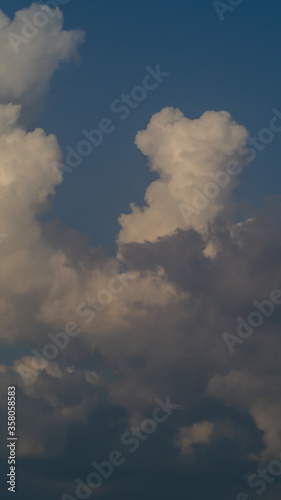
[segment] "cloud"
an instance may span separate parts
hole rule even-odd
[[[132,214],[122,214],[118,221],[122,227],[118,239],[120,244],[132,242],[156,241],[158,237],[173,233],[178,228],[192,227],[199,231],[205,230],[208,224],[214,221],[217,215],[226,210],[230,205],[228,200],[231,192],[237,184],[237,177],[227,174],[226,166],[237,159],[239,146],[247,137],[247,131],[243,126],[239,125],[232,119],[230,114],[224,111],[219,112],[207,111],[199,119],[191,120],[185,117],[179,109],[169,108],[164,109],[153,116],[146,130],[138,132],[135,142],[137,146],[149,159],[150,169],[159,174],[159,179],[151,183],[146,192],[145,197],[146,206],[142,207],[131,205]],[[213,198],[213,181],[220,172],[224,172],[224,179],[228,176],[229,180],[226,187],[218,189],[218,194]],[[201,210],[206,192],[210,192],[208,208]],[[241,170],[242,162],[240,156],[240,164],[235,169]]]
[[[0,309],[5,318],[2,337],[12,342],[16,338],[32,337],[37,332],[41,332],[40,323],[36,318],[35,309],[42,303],[54,276],[49,275],[51,268],[65,277],[63,281],[71,279],[66,270],[68,258],[60,249],[55,250],[52,246],[44,241],[42,226],[38,223],[38,216],[47,209],[50,197],[54,195],[56,186],[61,182],[60,175],[52,163],[61,160],[62,154],[56,139],[53,135],[47,136],[41,128],[28,133],[21,124],[22,113],[26,106],[34,105],[47,91],[50,80],[61,62],[69,61],[84,38],[84,34],[81,30],[67,31],[62,30],[63,16],[59,9],[54,10],[33,3],[29,8],[16,12],[13,22],[0,11],[0,82],[0,205],[1,209],[0,222],[1,232],[9,235],[2,247],[0,274],[3,281],[3,292],[0,299]],[[11,42],[13,34],[24,36],[26,24],[35,23],[39,13],[46,15],[48,22],[25,39],[24,43],[20,44],[17,52]]]
[[[179,430],[179,436],[176,443],[181,450],[182,454],[191,453],[193,450],[192,444],[204,443],[208,443],[213,430],[214,424],[207,422],[201,422],[189,427],[184,427]]]
[[[50,265],[50,260],[55,258],[46,245],[41,241],[41,230],[37,217],[46,207],[49,196],[54,194],[55,188],[59,181],[54,169],[50,167],[52,161],[60,158],[60,150],[56,139],[53,135],[47,136],[41,128],[28,133],[16,123],[19,118],[20,106],[9,104],[0,106],[0,123],[2,130],[0,137],[0,226],[9,236],[2,248],[0,273],[3,284],[0,307],[7,320],[5,324],[5,337],[10,338],[16,335],[15,321],[18,316],[18,307],[24,307],[25,300],[31,300],[31,294],[36,293],[39,298],[48,279],[48,269],[41,266]],[[27,314],[30,314],[30,304],[27,308]],[[22,301],[22,306],[17,303]]]
[[[253,420],[255,428],[265,433],[257,446],[265,449],[267,456],[273,455],[279,445],[278,403],[274,391],[261,395],[264,370],[272,371],[272,355],[279,341],[275,332],[275,317],[265,326],[270,333],[266,358],[262,329],[233,364],[241,372],[241,379],[232,392],[227,384],[225,394],[232,394],[228,401],[214,384],[216,380],[232,380],[228,354],[221,335],[235,327],[237,314],[250,307],[253,300],[262,300],[272,288],[277,288],[281,277],[275,270],[280,257],[281,242],[275,221],[270,223],[264,215],[254,212],[245,223],[228,227],[225,221],[214,220],[208,232],[203,235],[194,229],[179,229],[153,242],[123,244],[122,251],[130,271],[117,276],[123,281],[123,289],[99,312],[93,310],[87,299],[96,300],[101,290],[107,290],[119,263],[96,252],[91,255],[75,233],[68,235],[72,253],[67,252],[62,243],[55,240],[53,231],[47,231],[37,217],[48,206],[47,202],[60,180],[52,165],[53,160],[59,160],[61,154],[55,136],[48,136],[40,129],[28,133],[18,123],[20,106],[4,105],[0,109],[1,137],[0,184],[1,227],[10,235],[2,249],[0,271],[2,287],[1,304],[3,319],[2,342],[30,344],[40,352],[48,340],[47,333],[61,331],[67,322],[76,321],[82,332],[48,367],[33,374],[26,388],[17,371],[19,364],[31,365],[32,357],[18,359],[9,371],[9,378],[16,378],[24,397],[32,409],[36,399],[39,415],[47,404],[59,429],[66,425],[74,426],[77,418],[87,419],[102,397],[114,406],[124,408],[128,424],[137,425],[149,412],[149,408],[156,397],[171,394],[174,401],[181,402],[186,421],[174,424],[172,435],[179,436],[178,445],[184,454],[195,449],[195,455],[201,451],[192,444],[200,443],[211,446],[209,439],[213,417],[224,422],[225,414],[208,415],[207,407],[194,416],[191,412],[210,398],[220,399],[226,407],[230,405],[237,413],[246,411]],[[48,456],[51,450],[45,437],[53,426],[40,417],[35,441],[28,437],[24,444],[22,456]],[[96,349],[100,351],[116,376],[97,386],[89,361]],[[63,431],[52,453],[63,454],[68,442],[67,436]],[[215,242],[217,251],[211,260],[204,252],[210,242]],[[248,386],[248,369],[255,370],[254,386]],[[274,364],[277,380],[279,376],[279,359]],[[211,440],[214,450],[223,437]],[[242,456],[253,454],[250,444]],[[95,398],[92,402],[88,393],[95,389]],[[192,380],[183,390],[182,380]],[[82,315],[77,313],[77,306],[82,303]],[[258,369],[263,359],[263,373]],[[58,391],[56,395],[53,386],[56,382]],[[237,417],[232,416],[231,421],[234,425]],[[264,406],[258,406],[262,396]],[[130,272],[134,274],[134,280],[129,278]],[[240,422],[241,432],[245,424]],[[70,375],[69,366],[74,367]],[[86,321],[92,315],[94,320]]]
[[[280,375],[267,373],[264,377],[258,374],[251,374],[246,371],[240,371],[232,370],[226,376],[216,375],[209,381],[208,392],[214,396],[220,398],[229,405],[234,406],[242,410],[247,409],[254,420],[258,429],[263,430],[263,439],[265,446],[265,452],[263,456],[263,461],[266,461],[280,453],[281,441],[281,431],[280,416],[281,406],[279,400],[279,391],[278,387],[280,379]]]
[[[59,65],[75,56],[78,45],[84,41],[84,32],[80,30],[66,31],[62,30],[63,20],[63,13],[58,9],[54,10],[46,6],[43,7],[35,3],[28,8],[17,11],[12,21],[0,10],[0,79],[1,83],[0,90],[0,102],[5,103],[10,102],[31,105],[38,101],[48,90],[50,80]],[[44,23],[38,17],[39,12],[48,20]],[[44,24],[42,27],[38,27],[38,21]]]

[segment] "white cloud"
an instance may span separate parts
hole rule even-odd
[[[53,10],[45,6],[43,11],[41,6],[35,3],[28,8],[17,11],[12,21],[0,11],[0,101],[27,104],[32,104],[47,92],[50,80],[60,63],[67,61],[75,55],[78,44],[84,40],[84,33],[80,30],[66,31],[62,30],[63,14],[59,9]],[[44,14],[48,21],[43,27],[36,27],[35,23],[39,12]],[[26,28],[27,20],[33,27]]]
[[[146,130],[138,132],[135,142],[139,149],[149,158],[151,170],[159,173],[159,179],[151,183],[146,192],[145,197],[146,206],[141,208],[131,204],[132,213],[120,216],[119,221],[122,227],[119,236],[119,243],[154,241],[159,237],[170,234],[178,228],[192,227],[200,231],[206,229],[208,223],[212,222],[219,213],[229,205],[228,199],[232,190],[237,184],[237,177],[230,175],[227,187],[219,189],[218,195],[211,199],[206,209],[200,210],[190,218],[190,223],[186,221],[178,205],[182,204],[196,209],[203,204],[198,198],[194,188],[203,193],[209,183],[214,181],[213,175],[217,174],[222,171],[226,172],[226,165],[237,156],[237,149],[240,143],[247,138],[247,130],[233,121],[229,113],[224,111],[218,112],[210,111],[206,112],[198,119],[192,120],[185,117],[179,109],[165,108],[153,116]]]
[[[12,21],[0,11],[0,196],[0,232],[10,235],[2,246],[0,272],[3,287],[0,299],[0,310],[3,315],[3,323],[2,337],[11,341],[18,336],[32,336],[37,329],[35,310],[43,299],[56,273],[60,274],[68,282],[66,275],[67,259],[61,250],[56,251],[43,240],[41,227],[37,216],[46,209],[49,198],[55,193],[55,187],[61,182],[59,172],[52,166],[53,162],[59,162],[62,156],[57,140],[53,135],[47,136],[41,128],[28,133],[20,123],[22,110],[26,106],[34,105],[47,91],[50,80],[60,63],[68,60],[75,55],[78,44],[84,39],[84,34],[81,30],[67,31],[62,30],[63,16],[59,9],[52,10],[47,7],[42,8],[37,4],[32,4],[29,8],[18,11]],[[38,13],[45,14],[48,22],[20,45],[17,53],[11,42],[11,33],[23,36],[27,20],[32,23],[37,19]],[[50,274],[52,267],[54,275]]]

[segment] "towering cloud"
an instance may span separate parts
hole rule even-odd
[[[166,108],[153,116],[146,130],[138,132],[136,139],[136,145],[149,159],[151,169],[159,174],[159,179],[153,182],[148,188],[145,195],[146,206],[141,208],[131,204],[132,214],[122,215],[119,220],[122,227],[119,236],[119,243],[154,241],[159,237],[170,234],[178,228],[192,227],[200,231],[205,230],[209,222],[213,222],[216,216],[229,206],[230,193],[237,184],[237,175],[241,170],[242,160],[236,161],[239,157],[238,152],[239,146],[247,137],[247,133],[244,127],[234,122],[229,113],[224,111],[218,112],[210,111],[206,112],[198,119],[192,120],[185,117],[180,110],[172,108]]]
[[[84,40],[84,33],[78,30],[67,32],[62,29],[63,17],[61,11],[33,3],[32,7],[16,12],[13,22],[0,11],[0,38],[1,42],[0,57],[0,127],[0,221],[1,233],[7,234],[6,245],[2,245],[0,273],[3,286],[1,295],[0,306],[4,321],[2,337],[10,340],[16,337],[31,336],[33,331],[38,331],[37,316],[34,306],[40,309],[40,303],[54,279],[51,268],[58,274],[58,268],[64,269],[66,257],[59,251],[55,252],[48,244],[43,242],[41,228],[37,218],[40,213],[46,209],[48,198],[55,193],[55,186],[61,182],[60,174],[51,164],[61,159],[61,152],[56,139],[53,135],[47,136],[41,128],[29,133],[19,124],[22,111],[37,102],[47,91],[50,80],[60,63],[68,60],[76,53],[77,45]]]

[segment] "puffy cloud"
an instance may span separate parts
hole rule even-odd
[[[62,62],[67,61],[76,54],[77,45],[84,40],[84,34],[81,30],[67,31],[62,30],[63,14],[59,9],[54,9],[34,3],[28,8],[17,11],[12,21],[0,10],[0,79],[1,83],[0,90],[0,99],[2,103],[9,102],[25,104],[32,104],[45,94],[48,89],[49,82],[54,72]]]
[[[149,159],[151,170],[159,173],[159,179],[151,183],[146,192],[145,197],[146,206],[142,207],[131,205],[132,213],[127,215],[121,215],[119,222],[122,227],[118,240],[120,244],[132,242],[156,241],[158,237],[170,234],[178,228],[192,227],[200,231],[205,230],[209,222],[213,222],[216,216],[230,206],[228,199],[232,190],[237,184],[237,175],[230,174],[227,165],[233,168],[232,172],[241,171],[242,162],[241,157],[237,163],[239,146],[247,137],[247,132],[244,127],[239,125],[231,118],[230,114],[224,111],[219,112],[209,111],[204,113],[199,119],[191,120],[185,117],[179,109],[166,108],[152,117],[147,129],[139,132],[136,137],[136,145]],[[222,177],[216,183],[218,187],[214,187],[214,181]]]
[[[9,235],[2,246],[0,273],[3,285],[0,301],[0,309],[4,319],[2,338],[12,341],[17,337],[31,337],[40,331],[40,321],[36,320],[37,313],[54,277],[50,270],[61,275],[61,279],[66,284],[71,278],[67,272],[67,256],[62,251],[45,242],[38,216],[47,208],[50,196],[54,195],[56,186],[61,182],[61,176],[53,163],[61,160],[62,155],[56,139],[53,135],[47,136],[41,128],[28,133],[21,124],[22,107],[33,105],[47,91],[50,79],[61,62],[69,60],[76,52],[77,45],[85,38],[82,31],[66,31],[62,29],[63,18],[61,10],[33,4],[29,8],[16,12],[13,22],[0,11],[0,79],[1,83],[0,96],[0,223],[1,233]],[[40,20],[42,25],[39,29]]]

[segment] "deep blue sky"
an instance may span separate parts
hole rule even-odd
[[[75,148],[82,136],[80,131],[97,127],[100,120],[105,117],[113,118],[117,129],[70,175],[66,175],[63,184],[58,188],[54,207],[48,218],[60,217],[66,226],[73,227],[83,234],[90,236],[92,245],[103,245],[112,253],[118,228],[117,218],[123,212],[129,212],[129,202],[142,203],[146,187],[153,178],[147,167],[147,160],[134,145],[134,138],[138,130],[145,128],[153,114],[168,105],[180,108],[188,118],[197,118],[206,110],[227,110],[254,135],[262,128],[268,126],[274,106],[281,110],[280,79],[280,32],[281,4],[273,0],[266,2],[245,0],[231,13],[225,13],[225,20],[221,22],[210,0],[160,0],[102,0],[71,0],[62,9],[65,14],[65,29],[80,28],[86,31],[86,42],[80,50],[80,64],[65,67],[54,77],[45,107],[31,126],[39,126],[56,135],[62,147],[68,144]],[[236,191],[239,198],[260,202],[265,194],[280,194],[280,170],[279,153],[281,133],[261,152],[243,175],[241,187]],[[154,67],[158,63],[171,75],[122,122],[110,110],[111,102],[141,82],[147,65]],[[13,0],[2,0],[1,9],[10,16],[18,9],[30,5],[31,1]]]

